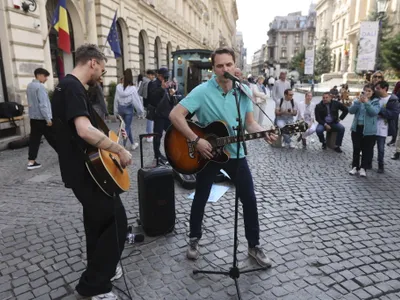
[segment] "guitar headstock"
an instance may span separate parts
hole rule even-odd
[[[280,129],[281,133],[284,134],[291,134],[304,132],[308,129],[308,125],[305,121],[301,120],[296,122],[292,124],[289,124]]]
[[[116,114],[116,118],[120,123],[120,128],[126,129],[125,128],[125,124],[123,118],[118,114]]]

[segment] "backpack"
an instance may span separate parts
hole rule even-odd
[[[17,127],[16,123],[15,122],[14,117],[21,116],[23,115],[24,110],[24,106],[15,102],[1,102],[0,105],[0,118],[8,118],[11,124],[15,127]]]
[[[23,115],[24,110],[24,106],[15,102],[4,102],[0,103],[0,118],[7,118],[11,119],[11,118]]]
[[[280,110],[283,103],[284,99],[282,98],[281,97],[279,109],[280,107]],[[295,100],[291,99],[291,104],[293,110],[294,108],[294,101]]]

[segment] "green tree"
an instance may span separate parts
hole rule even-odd
[[[381,47],[381,54],[384,60],[385,66],[389,68],[392,68],[396,73],[396,74],[400,76],[400,33],[395,36],[394,37],[389,39],[384,42],[383,43]]]
[[[331,69],[331,55],[330,42],[326,31],[325,34],[322,38],[317,49],[315,59],[315,68],[314,70],[315,76],[320,76],[325,73],[329,73]]]
[[[289,63],[289,69],[298,71],[300,76],[300,80],[302,80],[304,76],[304,72],[305,56],[305,48],[303,48],[298,54],[293,57]]]

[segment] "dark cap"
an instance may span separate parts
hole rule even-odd
[[[167,68],[160,68],[157,72],[158,74],[164,76],[164,77],[168,77],[169,76],[169,72]]]

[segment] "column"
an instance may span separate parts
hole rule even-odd
[[[86,38],[85,38],[88,43],[96,44],[96,46],[99,42],[97,36],[97,30],[96,17],[95,4],[94,0],[87,0],[85,3],[85,13],[86,33]]]

